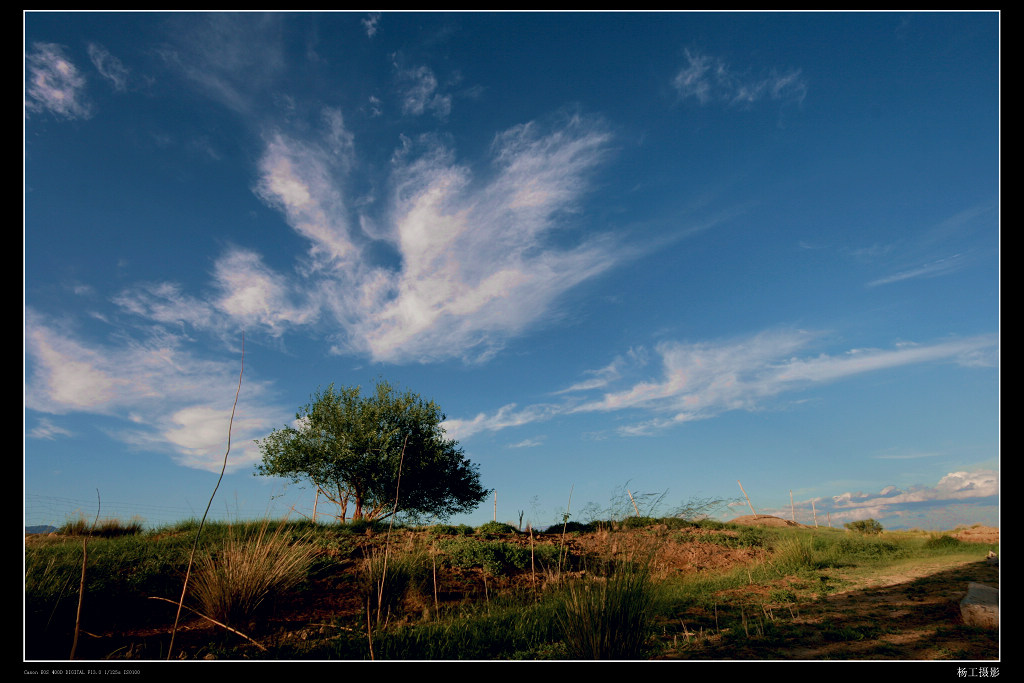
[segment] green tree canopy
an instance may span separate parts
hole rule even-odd
[[[336,389],[333,384],[313,394],[311,402],[298,410],[295,426],[286,426],[257,441],[264,459],[257,467],[257,475],[290,477],[294,482],[310,481],[340,508],[339,520],[346,521],[349,502],[355,506],[351,519],[383,519],[393,513],[397,491],[397,510],[428,515],[441,519],[474,509],[490,492],[480,486],[477,466],[468,460],[456,441],[447,439],[441,424],[445,417],[438,405],[411,392],[399,393],[387,381],[379,381],[373,394],[361,396],[359,386]]]

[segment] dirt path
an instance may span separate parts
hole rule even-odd
[[[895,660],[999,660],[999,633],[970,627],[963,624],[958,604],[965,594],[969,582],[973,581],[999,588],[999,567],[980,561],[933,560],[880,574],[852,579],[835,570],[828,572],[829,578],[852,582],[853,587],[812,601],[798,603],[764,635],[706,643],[704,647],[675,654],[681,658],[704,659],[824,660],[828,659]]]

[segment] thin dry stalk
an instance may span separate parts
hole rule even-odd
[[[73,660],[75,657],[80,630],[81,611],[85,587],[86,566],[87,558],[87,536],[83,536],[83,554],[80,584],[79,598],[76,613],[76,617],[73,641],[71,651],[69,658]]]
[[[185,606],[184,608],[204,619],[218,626],[234,633],[254,644],[261,650],[266,651],[267,648],[245,634],[217,620],[189,607]],[[149,599],[159,600],[167,602],[171,604],[176,604],[175,602],[166,598],[155,596],[150,596]]]
[[[628,494],[635,511],[636,516],[639,517],[641,516],[638,507],[634,498],[627,487],[627,494]]]
[[[536,588],[536,581],[535,558],[535,551],[534,538],[531,526],[529,530],[530,535],[531,557],[531,582],[535,590]]]
[[[559,578],[561,575],[562,566],[565,553],[565,535],[568,521],[570,514],[571,502],[571,498],[574,487],[574,483],[571,487],[569,497],[567,504],[567,510],[564,517],[562,534],[561,535],[561,547],[559,555]]]
[[[238,384],[229,422],[227,446],[223,460],[222,469],[216,485],[212,493],[196,534],[190,554],[174,624],[172,631],[167,660],[171,659],[173,652],[174,641],[186,593],[194,559],[199,540],[208,514],[214,498],[223,478],[226,468],[227,461],[231,446],[231,434],[235,412],[242,382],[242,377],[244,370],[244,332],[243,330],[240,369]]]
[[[372,637],[372,633],[370,615],[370,599],[368,596],[367,601],[367,607],[366,611],[367,617],[367,633],[369,648],[370,658],[372,662],[374,659],[374,655]]]
[[[69,659],[73,660],[75,657],[80,632],[81,614],[84,597],[87,556],[87,542],[89,533],[83,534],[83,553],[79,596],[76,611],[76,618],[72,646]],[[99,489],[96,489],[98,502],[97,505],[97,512],[92,527],[94,530],[99,519],[101,504]]]
[[[438,590],[437,577],[436,552],[432,544],[431,549],[431,553],[433,573],[433,584],[434,606],[434,612],[436,616],[439,612]]]
[[[380,625],[380,612],[383,599],[384,586],[388,563],[389,545],[390,537],[393,526],[399,500],[401,475],[404,462],[404,455],[408,439],[408,433],[403,442],[398,473],[396,483],[396,491],[392,513],[387,534],[385,540],[385,549],[383,567],[378,591],[377,610],[377,624]]]

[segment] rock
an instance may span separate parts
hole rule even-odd
[[[967,593],[960,603],[960,608],[965,624],[979,628],[998,629],[999,623],[999,598],[998,589],[980,583],[970,582]]]

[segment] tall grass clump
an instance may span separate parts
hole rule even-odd
[[[282,525],[273,532],[268,531],[268,523],[263,523],[254,530],[229,533],[223,544],[200,554],[197,559],[192,593],[203,614],[228,624],[247,621],[272,599],[304,580],[316,551],[313,546],[300,542],[291,543]]]
[[[803,571],[818,569],[825,563],[819,551],[815,549],[812,540],[804,537],[793,536],[788,538],[781,539],[776,545],[772,558],[772,564],[779,570],[786,573],[798,574]]]
[[[567,583],[561,596],[556,615],[568,656],[573,659],[636,659],[642,657],[651,626],[651,610],[654,600],[649,560],[638,562],[610,563],[603,576],[586,575],[582,578]]]

